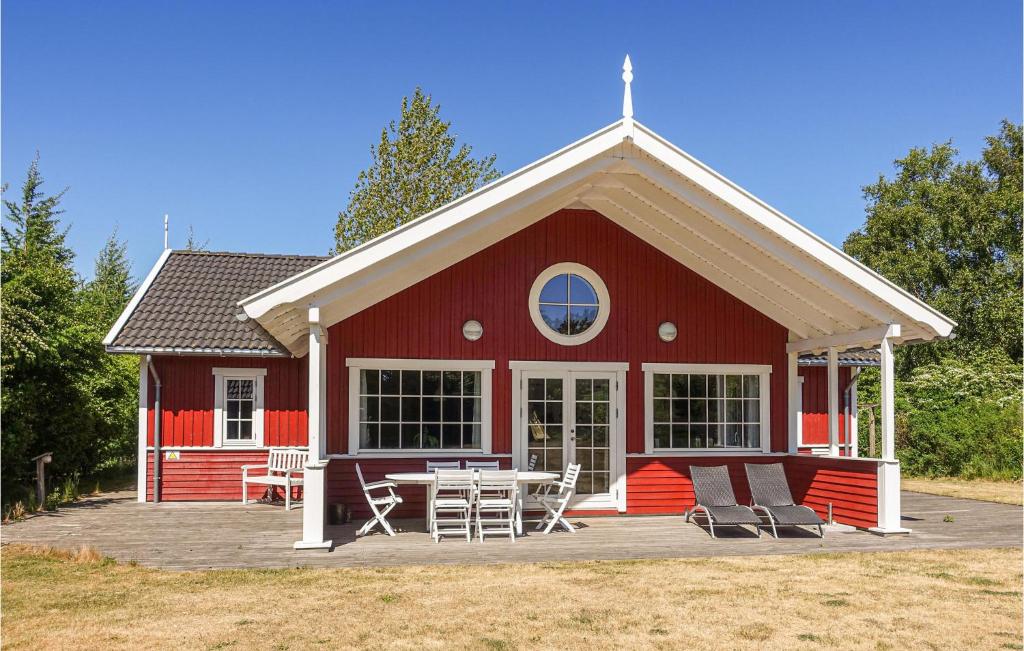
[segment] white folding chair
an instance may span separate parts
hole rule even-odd
[[[508,535],[509,539],[514,542],[516,515],[518,503],[517,470],[481,470],[477,479],[476,516],[476,531],[482,543],[485,535],[496,534]]]
[[[544,534],[550,533],[556,524],[561,524],[567,531],[574,533],[575,529],[563,515],[566,508],[575,493],[575,487],[581,468],[581,464],[569,464],[561,481],[553,482],[552,486],[559,488],[557,493],[548,493],[539,497],[540,502],[547,512],[535,529],[539,530],[544,528]]]
[[[475,496],[475,470],[459,470],[437,469],[435,473],[435,480],[431,488],[431,507],[430,532],[435,542],[439,542],[442,535],[464,535],[467,542],[471,542],[472,509]]]
[[[367,483],[364,479],[360,466],[356,462],[355,469],[363,491],[373,515],[357,532],[356,536],[362,536],[368,533],[379,523],[387,534],[391,536],[396,534],[386,519],[387,514],[394,508],[403,501],[401,497],[393,491],[398,485],[391,481],[382,481]],[[371,491],[387,488],[388,494],[377,497],[371,496]]]
[[[457,461],[426,461],[426,472],[433,472],[438,469],[455,470],[460,470],[460,462],[456,460]]]
[[[470,470],[499,470],[500,466],[498,461],[479,461],[465,460],[465,469]]]

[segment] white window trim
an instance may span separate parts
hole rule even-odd
[[[398,457],[436,457],[444,455],[490,455],[492,448],[492,414],[493,396],[492,387],[494,360],[443,360],[421,359],[355,358],[346,358],[346,365],[349,369],[348,410],[348,456]],[[364,451],[359,448],[359,374],[362,369],[481,371],[481,448],[398,449],[390,450],[368,449]]]
[[[772,371],[772,365],[643,363],[641,366],[644,373],[644,398],[645,454],[665,456],[724,456],[735,455],[740,456],[761,453],[771,453],[771,434],[770,425],[771,407],[770,378]],[[761,448],[655,448],[653,428],[653,377],[655,373],[700,374],[743,374],[760,376],[760,390]]]
[[[211,370],[215,378],[214,415],[214,448],[249,449],[264,448],[264,398],[265,378],[267,374],[267,368],[235,368],[215,367]],[[255,379],[255,396],[253,418],[253,441],[229,442],[224,439],[225,399],[225,384],[227,379]]]
[[[611,303],[607,287],[598,274],[588,267],[581,264],[570,262],[563,262],[548,267],[538,275],[531,288],[528,305],[530,316],[536,328],[546,339],[565,346],[576,346],[587,342],[598,336],[606,325],[611,309]],[[591,284],[598,296],[598,315],[594,323],[585,332],[575,335],[566,335],[553,331],[541,317],[539,302],[540,294],[545,284],[557,275],[570,274],[581,276]]]

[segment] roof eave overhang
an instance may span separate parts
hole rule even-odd
[[[292,357],[289,353],[270,350],[261,350],[234,348],[199,347],[161,346],[120,346],[108,345],[104,348],[109,354],[148,355],[209,356],[238,357]]]
[[[955,323],[640,124],[623,119],[435,211],[239,302],[244,311],[296,355],[305,354],[308,329],[307,308],[320,308],[320,325],[327,327],[468,256],[571,203],[582,202],[626,228],[789,329],[791,342],[836,334],[853,333],[893,324],[902,325],[902,340],[923,341],[950,337]],[[742,242],[763,247],[762,256],[739,250],[715,251]],[[801,293],[806,290],[815,294],[818,303]],[[745,278],[730,272],[734,268],[744,270]]]

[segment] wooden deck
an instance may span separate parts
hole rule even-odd
[[[449,539],[435,545],[423,531],[422,521],[396,520],[403,532],[393,538],[377,534],[355,540],[354,533],[360,523],[328,528],[336,547],[331,551],[294,551],[291,544],[301,537],[301,507],[288,512],[276,505],[225,503],[164,503],[156,506],[136,503],[134,493],[112,493],[87,499],[78,504],[2,527],[1,543],[47,544],[70,549],[88,545],[121,561],[136,561],[144,565],[181,570],[242,567],[337,567],[453,563],[550,562],[580,560],[640,559],[854,551],[890,551],[941,548],[1020,547],[1024,541],[1022,507],[905,492],[903,496],[904,525],[914,530],[909,536],[880,537],[863,531],[830,531],[823,541],[809,533],[782,530],[777,541],[766,532],[759,540],[752,533],[720,528],[718,540],[711,539],[704,529],[684,522],[681,516],[652,516],[571,518],[580,527],[575,534],[560,532],[545,536],[530,532],[512,544],[506,539],[490,539],[483,543]],[[954,522],[942,521],[949,514]]]

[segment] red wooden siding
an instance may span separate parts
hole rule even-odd
[[[803,408],[802,433],[802,445],[828,445],[829,440],[828,427],[828,380],[827,367],[799,367],[799,375],[804,378],[802,390]],[[841,445],[846,443],[846,420],[843,416],[847,403],[844,390],[851,379],[850,367],[839,367],[839,374],[839,441]]]
[[[162,419],[161,440],[164,447],[213,446],[213,414],[215,398],[215,379],[212,372],[214,367],[249,368],[267,368],[267,375],[264,382],[264,446],[305,446],[307,439],[307,405],[308,381],[306,359],[222,357],[160,356],[153,359],[162,383],[161,408]],[[148,445],[153,446],[155,385],[151,376],[149,392],[149,412]]]
[[[326,481],[327,504],[338,503],[346,504],[351,510],[354,518],[369,517],[370,513],[355,471],[356,460],[345,459],[341,460],[336,459],[329,462]],[[379,459],[358,459],[360,468],[366,482],[382,481],[387,473],[406,472],[425,472],[426,458]],[[393,511],[393,517],[425,518],[426,510],[426,486],[402,485],[397,490],[404,502]],[[492,458],[499,462],[502,468],[510,468],[510,458]],[[453,457],[445,457],[444,461],[453,461]],[[475,461],[482,457],[473,457]]]
[[[347,357],[392,358],[494,359],[492,450],[496,453],[511,452],[511,377],[508,360],[587,361],[630,362],[627,378],[627,451],[644,451],[642,362],[772,364],[772,449],[786,450],[786,329],[595,212],[583,210],[562,210],[429,278],[331,327],[328,351],[328,446],[331,453],[347,452]],[[607,285],[611,302],[610,316],[603,332],[588,343],[568,348],[549,341],[534,328],[527,305],[530,288],[539,273],[552,264],[568,261],[580,263],[593,269]],[[476,342],[466,342],[461,333],[462,324],[470,318],[482,322],[485,335]],[[656,334],[659,323],[667,320],[676,323],[679,333],[675,342],[663,343]]]
[[[199,451],[181,450],[179,460],[170,461],[161,459],[161,499],[168,501],[188,501],[241,500],[241,465],[266,464],[267,452],[256,450]],[[152,500],[153,474],[153,453],[149,452],[147,463],[147,500]],[[267,486],[249,485],[247,490],[249,499],[258,499],[264,495]],[[294,488],[293,498],[301,496],[299,489]],[[252,475],[265,474],[265,470],[255,470]]]
[[[689,465],[727,465],[738,503],[749,504],[750,493],[743,463],[784,463],[788,480],[795,501],[811,507],[824,519],[827,515],[828,504],[832,503],[834,521],[860,527],[873,527],[877,525],[877,464],[867,461],[826,459],[807,455],[780,457],[662,457],[631,457],[627,459],[627,514],[681,514],[693,506],[694,496],[689,473]]]
[[[813,508],[822,518],[826,517],[829,502],[833,504],[833,517],[835,521],[859,527],[876,527],[878,518],[877,483],[878,464],[868,460],[843,460],[802,455],[788,457],[786,463],[787,476],[795,500]]]

